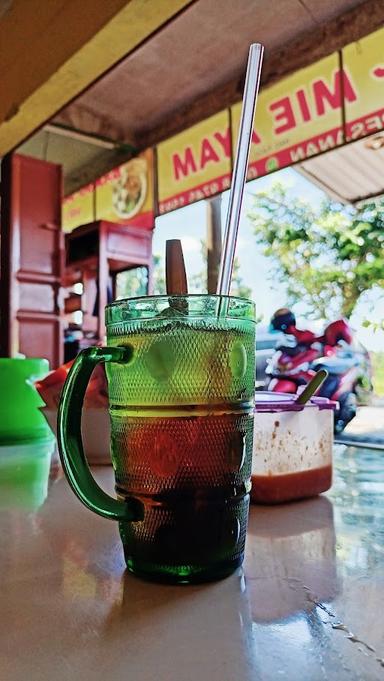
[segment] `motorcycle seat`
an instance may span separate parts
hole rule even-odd
[[[282,345],[278,345],[275,350],[279,350],[290,357],[294,357],[304,350],[302,349],[308,349],[304,346],[305,347],[298,345],[294,346],[294,347]]]
[[[344,373],[349,370],[352,366],[356,366],[357,362],[354,358],[344,358],[330,357],[328,358],[324,357],[316,360],[312,363],[313,368],[316,371],[323,369],[327,370],[329,374],[340,375]]]

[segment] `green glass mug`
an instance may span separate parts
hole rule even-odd
[[[255,308],[251,301],[239,298],[204,295],[184,296],[157,296],[116,301],[106,308],[107,347],[84,349],[74,362],[63,389],[58,416],[58,444],[63,467],[73,491],[86,506],[98,514],[118,521],[127,567],[132,573],[155,580],[186,583],[226,577],[242,564],[248,516],[252,453],[255,366]],[[93,368],[100,362],[105,362],[108,385],[111,428],[111,454],[115,475],[117,499],[112,499],[95,482],[86,461],[81,441],[81,411],[84,394]]]

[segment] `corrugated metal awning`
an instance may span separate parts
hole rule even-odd
[[[384,133],[377,133],[370,137],[349,144],[345,146],[331,151],[297,165],[295,169],[302,173],[306,178],[321,188],[331,197],[344,203],[356,203],[365,199],[384,194]]]

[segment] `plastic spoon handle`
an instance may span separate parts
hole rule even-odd
[[[328,376],[328,372],[324,369],[320,369],[307,385],[303,391],[299,396],[296,401],[297,404],[302,405],[306,404],[312,397],[326,378]]]
[[[167,294],[172,295],[188,295],[188,290],[185,266],[182,248],[180,239],[166,240],[166,286]]]

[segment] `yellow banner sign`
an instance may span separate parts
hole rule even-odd
[[[346,137],[347,141],[370,135],[384,128],[384,28],[355,43],[349,45],[343,49],[343,57],[344,67],[352,84],[355,97],[346,101]]]
[[[229,120],[229,114],[226,110],[215,115],[160,144],[157,149],[158,163],[158,179],[159,213],[162,214],[219,193],[230,187],[231,157],[231,140]]]
[[[100,178],[96,183],[96,219],[109,221],[122,224],[129,224],[150,229],[154,228],[154,195],[153,164],[153,149],[148,149],[138,156],[124,163]]]
[[[343,83],[339,67],[339,56],[335,54],[297,72],[267,89],[261,91],[258,101],[251,147],[248,180],[263,175],[269,172],[292,164],[337,146],[343,144],[342,113],[343,91],[346,98],[353,97],[351,85],[345,74]],[[237,139],[241,108],[240,103],[232,107],[233,136],[234,144]]]
[[[251,147],[248,179],[262,176],[277,169],[289,166],[384,128],[384,28],[359,41],[261,91],[259,96]],[[232,157],[235,151],[242,103],[238,103],[229,110],[222,111],[160,144],[157,148],[157,164],[159,213],[162,214],[220,193],[229,188]],[[63,224],[66,232],[95,218],[150,228],[154,227],[154,191],[153,150],[147,150],[96,181],[95,200],[90,186],[65,199],[63,207]]]
[[[94,209],[94,184],[89,184],[78,191],[64,198],[62,205],[62,227],[64,232],[70,232],[77,227],[91,222],[95,220]]]

